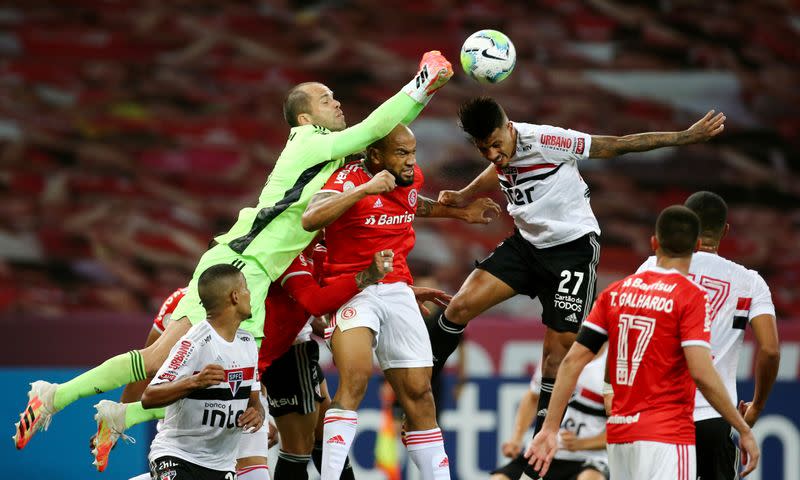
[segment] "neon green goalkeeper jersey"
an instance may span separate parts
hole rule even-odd
[[[311,198],[322,186],[334,171],[344,164],[344,157],[364,150],[368,145],[385,136],[399,123],[409,124],[420,112],[424,106],[401,92],[386,101],[362,122],[339,132],[332,132],[320,126],[306,125],[292,128],[287,143],[267,181],[260,195],[257,206],[242,209],[236,222],[228,232],[215,238],[219,243],[228,245],[233,251],[256,260],[272,281],[280,276],[293,260],[310,242],[317,233],[303,230],[301,223],[301,218]]]

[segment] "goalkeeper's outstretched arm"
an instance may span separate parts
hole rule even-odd
[[[331,158],[341,158],[364,150],[367,146],[389,134],[398,123],[408,124],[419,114],[435,92],[445,84],[453,74],[451,65],[439,51],[431,51],[424,55],[420,64],[420,69],[412,80],[399,92],[385,102],[360,123],[339,132],[331,133]]]

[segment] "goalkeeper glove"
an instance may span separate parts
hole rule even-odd
[[[432,96],[435,91],[442,87],[453,75],[452,64],[438,51],[434,50],[425,53],[420,63],[420,69],[412,80],[404,87],[403,91],[419,103],[426,104]]]

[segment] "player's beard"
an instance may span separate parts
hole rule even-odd
[[[393,172],[392,173],[395,179],[396,185],[400,187],[406,187],[412,185],[414,182],[414,176],[413,171],[410,179],[407,179],[401,176],[402,175],[397,173]]]

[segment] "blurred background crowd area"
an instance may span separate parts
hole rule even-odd
[[[706,144],[582,163],[581,170],[592,191],[592,204],[602,226],[601,285],[632,272],[649,253],[649,240],[658,211],[698,189],[714,190],[729,200],[731,231],[721,252],[763,274],[772,289],[780,319],[800,318],[800,89],[800,4],[790,0],[618,2],[603,0],[352,1],[30,0],[0,3],[0,312],[7,314],[62,315],[86,311],[153,312],[173,289],[184,286],[213,233],[227,230],[241,207],[253,205],[289,133],[280,110],[285,93],[297,81],[320,80],[333,89],[351,125],[357,122],[409,80],[423,51],[439,48],[455,64],[456,75],[412,126],[418,138],[418,160],[426,176],[425,195],[435,198],[438,190],[464,187],[486,165],[455,124],[460,102],[477,94],[491,94],[504,105],[512,119],[610,135],[686,128],[712,107],[728,114],[724,135]],[[412,256],[412,268],[423,281],[455,292],[474,264],[512,231],[513,223],[506,215],[488,226],[472,227],[454,221],[422,220],[416,223],[418,242]],[[515,42],[518,56],[515,73],[501,85],[481,86],[466,77],[457,65],[460,45],[469,34],[484,27],[502,30]],[[499,313],[521,317],[530,316],[529,302],[508,302]]]

